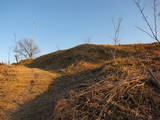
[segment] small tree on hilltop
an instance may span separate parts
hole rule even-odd
[[[114,19],[113,21],[112,19],[114,30],[112,39],[113,41],[115,46],[119,44],[120,44],[120,32],[121,26],[123,19],[122,18],[118,18],[115,23]],[[116,56],[116,48],[113,49],[115,50],[111,50],[112,55],[115,60]]]
[[[18,64],[19,60],[19,59],[24,58],[32,58],[36,56],[34,55],[36,55],[40,52],[39,48],[35,43],[33,40],[34,39],[30,39],[26,38],[25,39],[17,41],[16,44],[15,49],[14,47],[15,58]]]

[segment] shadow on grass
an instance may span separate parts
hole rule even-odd
[[[38,96],[32,100],[20,106],[12,115],[12,120],[47,120],[48,117],[53,113],[56,102],[58,100],[61,98],[66,97],[68,92],[77,88],[81,87],[82,84],[90,85],[94,82],[99,81],[105,76],[105,74],[103,70],[103,67],[100,67],[100,68],[89,70],[82,72],[70,75],[65,75],[57,78],[53,80],[52,84],[49,85],[48,90]]]
[[[113,52],[116,51],[116,57],[120,57],[124,58],[130,56],[134,54],[133,52],[128,52],[128,48],[124,49],[117,48],[120,46],[115,47],[111,46],[106,47],[98,45],[86,44],[87,45],[83,45],[70,49],[59,52],[58,51],[53,53],[48,54],[40,57],[34,60],[31,64],[27,65],[27,67],[43,69],[44,70],[48,70],[56,72],[62,69],[64,69],[76,62],[78,61],[82,61],[91,63],[95,64],[99,63],[103,63],[101,62],[107,60],[111,60],[115,57],[113,57]]]

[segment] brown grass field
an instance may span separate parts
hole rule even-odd
[[[120,45],[115,46],[111,45],[103,45],[85,44],[70,49],[57,51],[56,52],[45,55],[33,60],[30,59],[21,61],[19,65],[0,65],[0,120],[156,120],[160,119],[160,90],[153,81],[151,76],[148,71],[150,69],[156,78],[156,79],[160,80],[160,46],[155,43],[150,44],[142,44]],[[116,54],[112,54],[114,50]]]

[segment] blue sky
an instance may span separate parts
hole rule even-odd
[[[111,37],[113,33],[113,29],[112,18],[116,20],[119,16],[123,18],[123,22],[121,30],[121,44],[140,42],[153,42],[153,40],[149,38],[141,32],[137,30],[135,26],[143,26],[143,22],[141,17],[136,8],[132,0],[0,0],[0,61],[7,61],[8,51],[9,53],[9,48],[14,49],[14,34],[16,34],[18,40],[25,38],[31,38],[34,34],[36,43],[38,44],[41,50],[40,56],[41,55],[57,50],[57,48],[64,49],[72,47],[79,44],[83,44],[89,38],[91,39],[91,43],[102,44],[113,44]],[[146,0],[146,4],[148,2],[151,0]],[[151,13],[148,9],[147,13]],[[14,61],[12,55],[12,61]],[[35,25],[33,24],[35,21]]]

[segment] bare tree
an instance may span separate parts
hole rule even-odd
[[[11,51],[11,47],[9,47],[8,56],[8,64],[10,64]]]
[[[116,22],[113,20],[112,20],[114,28],[113,39],[114,45],[118,45],[120,42],[120,29],[122,22],[123,19],[122,18],[118,18]]]
[[[158,19],[160,12],[160,10],[158,13],[158,0],[153,0],[153,6],[152,4],[153,14],[153,22],[155,23],[151,24],[151,23],[148,19],[148,18],[144,12],[144,8],[146,7],[142,7],[140,0],[133,0],[137,7],[139,11],[142,16],[142,17],[148,28],[148,30],[146,30],[140,27],[137,27],[138,29],[146,34],[153,39],[160,43],[160,39],[158,35],[159,35],[158,26]]]
[[[34,43],[33,39],[29,39],[25,38],[25,39],[17,41],[16,40],[16,45],[14,49],[15,57],[17,62],[18,62],[20,58],[32,58],[41,51],[39,50],[38,46]]]
[[[16,53],[14,56],[17,64],[19,63],[19,57]]]
[[[91,40],[91,38],[89,36],[86,41],[85,39],[85,43],[90,44]]]
[[[59,46],[57,44],[56,47],[57,51],[60,50]]]
[[[112,39],[114,43],[114,45],[118,45],[120,42],[120,30],[123,18],[122,20],[122,18],[118,18],[116,22],[113,20],[112,19],[114,30]],[[113,49],[115,50],[111,50],[112,55],[115,60],[116,57],[116,51],[117,53],[116,48]]]
[[[17,37],[16,33],[13,33],[14,39],[15,44],[16,44],[14,49],[13,50],[15,59],[17,64],[19,63],[19,53],[15,51],[18,49],[17,46]]]

